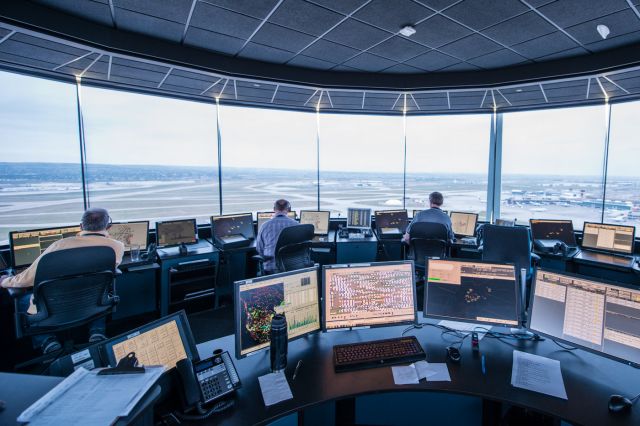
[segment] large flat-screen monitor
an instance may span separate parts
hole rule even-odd
[[[420,210],[416,209],[414,209],[412,213],[412,218],[415,218],[419,212],[424,211],[424,209]],[[448,215],[449,214],[448,210],[440,210],[444,213]]]
[[[607,224],[584,222],[582,247],[585,248],[599,250],[616,253],[632,254],[634,249],[635,227],[632,226]]]
[[[371,209],[361,208],[348,208],[347,221],[347,228],[356,228],[367,229],[371,228]]]
[[[416,291],[413,261],[395,261],[364,264],[347,264],[325,265],[323,269],[323,311],[324,315],[323,326],[324,330],[372,326],[394,325],[406,323],[414,323],[416,319]]]
[[[289,341],[321,329],[320,316],[318,282],[318,266],[294,271],[239,281],[235,281],[235,324],[236,356],[240,358],[270,346],[270,329],[272,317],[276,314],[284,314],[287,320],[288,336]]]
[[[235,214],[216,216],[211,217],[212,236],[215,238],[221,239],[232,236],[241,236],[246,239],[250,240],[255,238],[252,213],[243,213],[241,214]]]
[[[538,219],[530,219],[529,222],[533,240],[557,240],[561,241],[570,247],[576,247],[576,242],[573,225],[571,220],[560,220]]]
[[[53,243],[64,238],[76,236],[81,230],[81,226],[66,226],[62,227],[57,227],[20,231],[13,231],[9,234],[11,258],[11,264],[13,268],[17,268],[26,267],[30,265]]]
[[[198,243],[196,219],[182,219],[184,220],[179,220],[156,222],[156,239],[158,247],[163,247],[176,246],[182,244],[193,244]]]
[[[131,352],[135,352],[140,365],[163,365],[166,371],[174,367],[179,360],[187,358],[197,362],[199,358],[194,338],[184,311],[180,311],[108,340],[104,345],[104,354],[109,365],[116,366],[117,362]]]
[[[149,221],[136,221],[132,222],[113,222],[108,230],[110,237],[121,242],[125,245],[125,251],[130,251],[132,245],[138,245],[141,249],[145,249],[148,244]]]
[[[318,211],[302,210],[300,213],[300,224],[312,224],[314,227],[314,235],[327,235],[329,231],[330,211]]]
[[[387,234],[393,233],[394,234],[404,234],[408,224],[408,215],[407,210],[386,210],[382,211],[375,211],[375,218],[376,228],[381,232]]]
[[[459,212],[452,211],[450,215],[451,220],[452,224],[452,229],[453,233],[457,236],[468,237],[472,237],[475,235],[475,231],[478,218],[478,214],[475,213]]]
[[[476,260],[465,261],[461,260],[427,259],[424,299],[424,316],[429,318],[470,322],[487,324],[491,325],[518,326],[520,317],[519,294],[514,264],[492,263]]]
[[[266,212],[257,212],[257,230],[259,231],[263,224],[267,221],[274,217],[274,212],[272,211],[268,211]],[[287,213],[288,217],[295,220],[297,216],[295,211],[291,211]]]
[[[639,366],[640,362],[640,289],[596,279],[538,269],[533,281],[529,311],[528,328],[536,333]]]

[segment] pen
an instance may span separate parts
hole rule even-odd
[[[295,380],[298,373],[300,367],[302,363],[302,360],[299,360],[294,371],[294,373],[292,379],[293,380]]]
[[[486,356],[482,355],[481,360],[481,367],[483,375],[487,374],[486,373],[486,370],[485,357]],[[295,373],[294,376],[295,378]]]

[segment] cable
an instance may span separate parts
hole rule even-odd
[[[578,349],[579,348],[564,345],[554,339],[552,339],[553,342],[564,350],[569,351],[573,351]]]
[[[197,410],[199,414],[186,414],[176,411],[171,416],[180,420],[189,421],[194,421],[203,420],[208,418],[212,415],[226,410],[234,406],[235,402],[232,398],[231,400],[226,400],[220,401],[213,406],[208,410],[203,409],[201,402],[196,406],[196,410]]]

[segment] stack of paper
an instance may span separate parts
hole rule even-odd
[[[392,372],[395,385],[412,384],[417,384],[420,380],[425,379],[428,381],[451,381],[448,369],[447,363],[429,363],[426,361],[420,361],[408,366],[392,366]]]
[[[566,400],[567,396],[561,371],[561,367],[559,361],[544,357],[514,350],[513,355],[512,375],[511,382],[512,386],[521,388],[561,398]]]

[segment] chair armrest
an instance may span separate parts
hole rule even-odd
[[[7,288],[8,294],[13,298],[18,298],[32,291],[33,287],[9,287],[11,288]]]
[[[536,265],[540,262],[541,258],[540,256],[532,252],[531,255],[531,261],[532,265]]]
[[[115,271],[114,275],[117,276],[121,275],[124,273],[118,268],[116,268]]]
[[[477,251],[480,253],[482,253],[484,248],[483,249],[483,245],[479,245],[477,248]]]
[[[251,259],[257,262],[263,263],[266,259],[261,255],[254,255],[250,257],[252,258]]]

